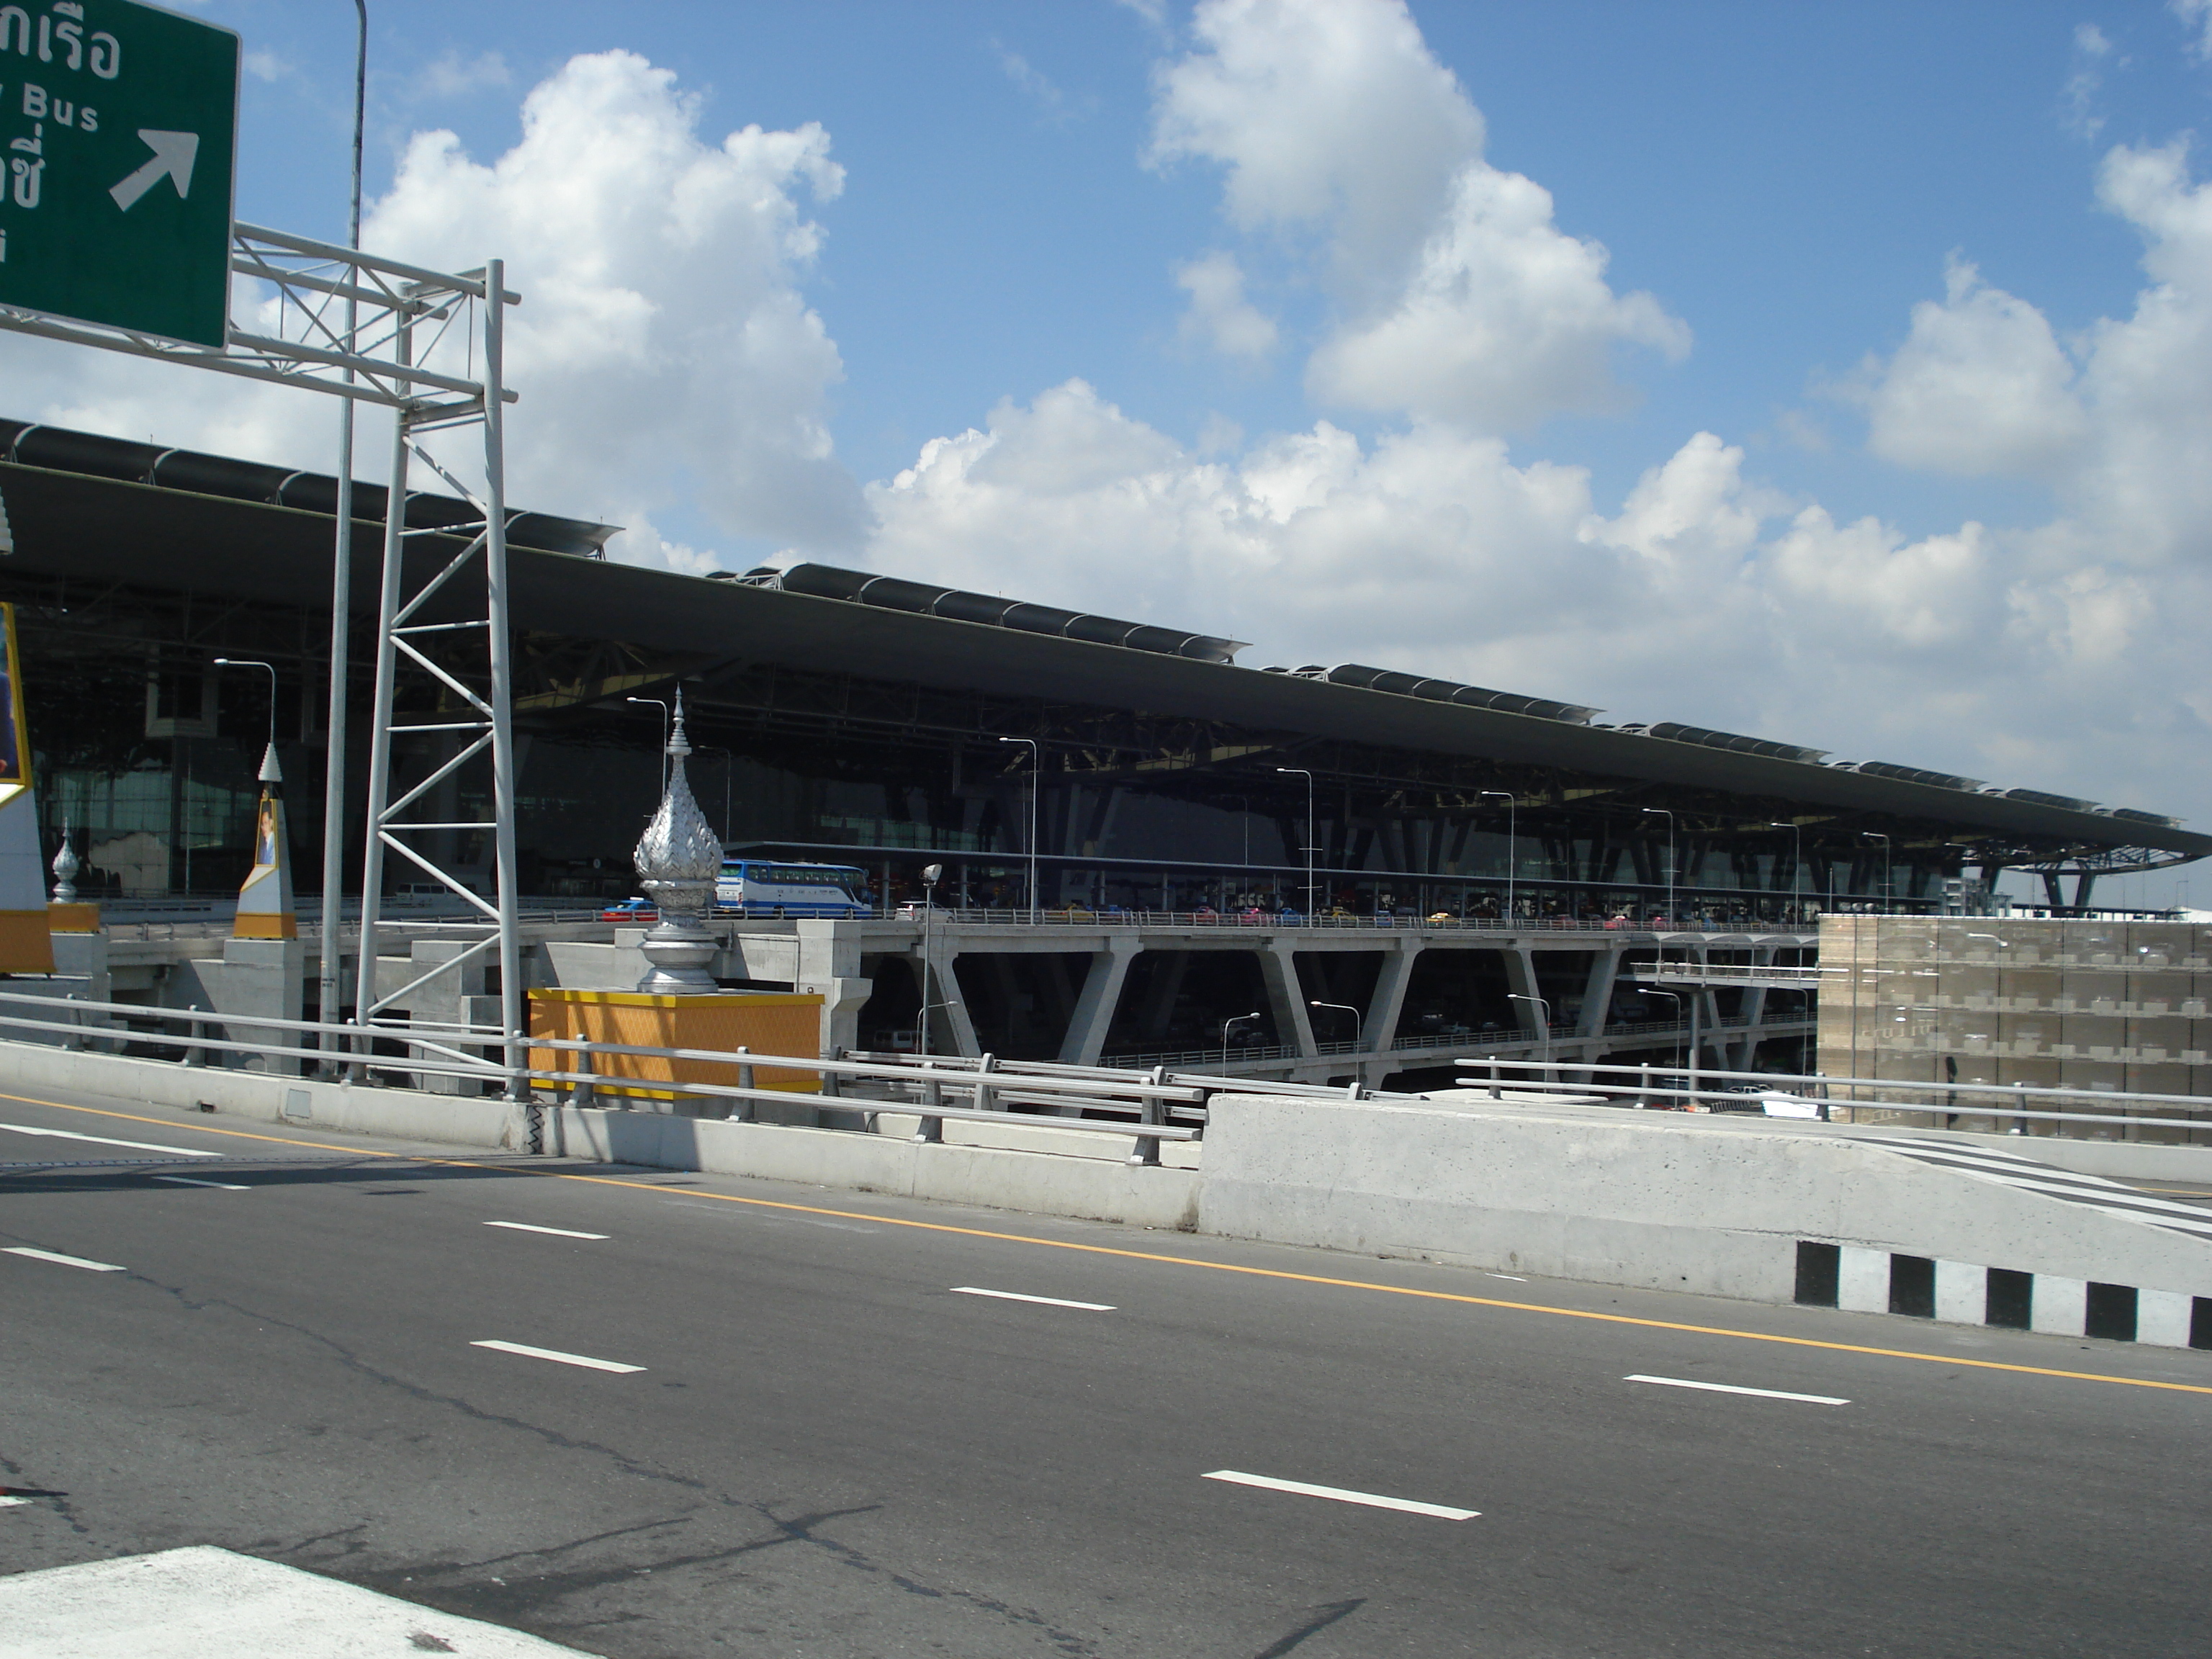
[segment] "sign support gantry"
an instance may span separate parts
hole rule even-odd
[[[503,264],[449,274],[258,226],[235,224],[229,244],[229,270],[270,285],[278,303],[272,333],[229,328],[222,349],[186,343],[115,324],[69,318],[0,303],[0,329],[325,393],[394,411],[392,463],[380,590],[358,969],[350,1023],[361,1030],[354,1071],[364,1069],[377,1024],[432,980],[495,956],[500,988],[499,1040],[510,1100],[528,1100],[516,865],[503,410],[517,395],[504,384],[504,315],[520,296],[503,288]],[[484,932],[428,973],[388,991],[378,988],[376,966],[387,854],[433,881],[476,911]],[[484,812],[433,822],[409,815],[479,757],[488,762],[491,781]],[[482,425],[483,487],[471,490],[425,447],[430,434]],[[410,475],[417,464],[472,507],[473,519],[410,525]],[[394,769],[394,745],[442,733],[456,750],[421,779],[402,783]],[[435,684],[446,706],[433,720],[400,716],[397,689],[403,662]],[[491,896],[481,893],[456,852],[489,844]],[[414,580],[427,558],[413,551],[431,538],[466,538],[461,550]],[[343,942],[325,933],[325,983]]]

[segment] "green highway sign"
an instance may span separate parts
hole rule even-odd
[[[211,347],[226,343],[240,42],[234,33],[134,0],[4,0],[0,12],[0,303]]]

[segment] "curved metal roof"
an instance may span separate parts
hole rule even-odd
[[[1235,665],[1233,641],[830,567],[771,586],[613,563],[598,556],[612,527],[523,514],[511,529],[512,612],[517,627],[726,663],[747,662],[1233,723],[1263,731],[1575,770],[1933,822],[1951,830],[2094,848],[2142,847],[2197,858],[2212,854],[2212,839],[2135,808],[2115,812],[2036,791],[1978,792],[1945,775],[1878,763],[1821,764],[1818,751],[1663,723],[1637,731],[1577,723],[1589,710],[1377,669],[1365,685],[1329,672],[1271,672]],[[2,567],[317,605],[328,602],[332,481],[215,457],[0,422],[0,480],[18,550]],[[427,527],[454,522],[468,510],[450,498],[413,497],[408,520]],[[356,604],[373,604],[374,558],[356,562]],[[360,517],[380,519],[384,491],[359,488]],[[436,537],[415,538],[410,561],[442,561]],[[859,584],[849,596],[801,591]]]

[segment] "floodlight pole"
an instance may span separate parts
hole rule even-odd
[[[318,981],[318,1017],[325,1021],[337,1020],[343,1000],[342,906],[346,823],[347,699],[349,692],[355,400],[343,397],[339,411],[339,460],[337,482],[331,586],[332,605],[325,744],[325,777]],[[357,251],[360,246],[368,21],[366,0],[356,0],[358,27],[348,247]],[[349,356],[358,350],[358,301],[349,293],[344,301],[344,349]],[[349,368],[343,373],[346,384],[353,384],[355,373]],[[324,1068],[328,1074],[338,1071],[335,1061]]]
[[[1792,898],[1801,896],[1802,866],[1802,826],[1796,823],[1779,821],[1770,821],[1767,827],[1790,829],[1794,836]],[[1802,926],[1802,915],[1798,920]]]
[[[1030,925],[1036,926],[1039,921],[1040,899],[1037,884],[1037,842],[1038,798],[1041,782],[1041,752],[1036,739],[1013,737],[1000,737],[1000,743],[1025,744],[1030,750],[1030,780],[1028,842],[1029,893]]]
[[[1277,773],[1301,775],[1305,778],[1308,788],[1308,808],[1305,842],[1307,921],[1310,926],[1316,916],[1314,840],[1316,822],[1316,782],[1314,774],[1308,769],[1277,767]]]
[[[1884,880],[1883,890],[1886,907],[1893,908],[1894,900],[1891,864],[1891,841],[1887,835],[1876,832],[1859,832],[1863,837],[1879,840],[1884,846]]]
[[[1510,926],[1514,917],[1514,908],[1516,863],[1516,811],[1518,800],[1515,794],[1506,792],[1485,790],[1478,792],[1478,798],[1499,798],[1508,801],[1509,836],[1506,921]]]
[[[1642,808],[1644,813],[1666,816],[1668,819],[1668,916],[1670,927],[1679,927],[1680,924],[1675,909],[1675,819],[1674,812],[1668,809]]]

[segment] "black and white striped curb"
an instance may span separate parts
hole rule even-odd
[[[2212,1348],[2212,1297],[1814,1241],[1797,1243],[1795,1300],[1801,1304],[2175,1347]],[[2212,1241],[2212,1210],[2172,1201],[2101,1177],[2068,1171],[2002,1150],[1931,1139],[1881,1137],[1882,1147],[1938,1168],[2088,1207],[2118,1218]]]
[[[1852,1246],[1800,1240],[1796,1247],[1796,1301],[1801,1304],[2124,1341],[2169,1347],[2212,1348],[2212,1297],[1989,1267]]]

